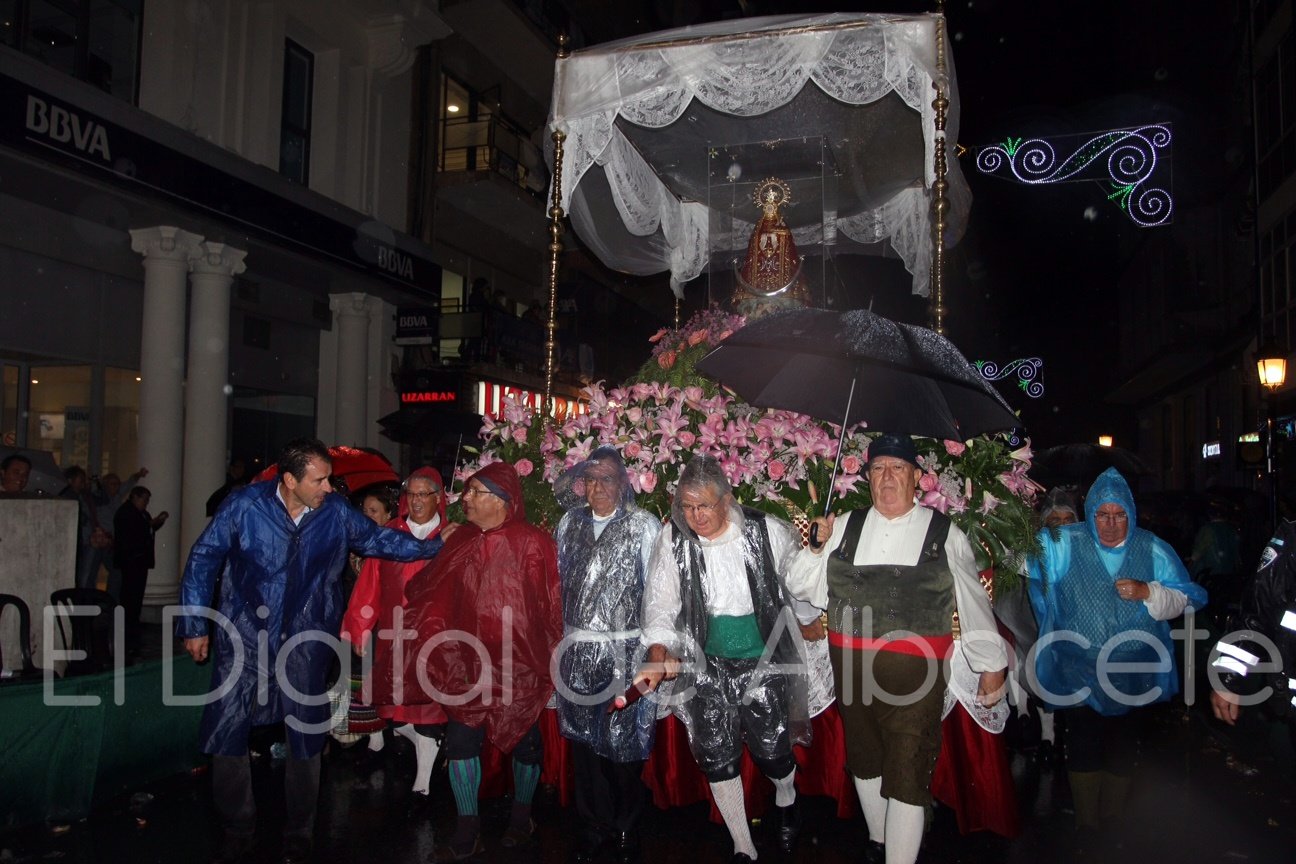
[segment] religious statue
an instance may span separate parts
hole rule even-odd
[[[802,274],[803,259],[798,253],[794,239],[780,211],[781,207],[791,202],[791,189],[785,181],[777,178],[767,178],[757,185],[752,200],[763,212],[749,239],[747,254],[740,267],[735,266],[737,286],[730,301],[734,310],[750,319],[782,309],[809,306],[809,292]]]

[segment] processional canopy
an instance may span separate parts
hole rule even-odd
[[[657,33],[584,49],[557,61],[549,130],[566,133],[559,200],[580,239],[610,268],[640,276],[668,271],[677,296],[685,283],[707,273],[713,300],[810,294],[813,306],[820,303],[829,262],[841,255],[866,254],[899,257],[912,275],[913,293],[927,295],[933,248],[931,192],[935,180],[936,84],[949,101],[944,139],[947,149],[957,140],[959,100],[948,55],[941,15],[833,14],[742,19]],[[953,245],[965,229],[971,196],[957,160],[949,159],[945,246]],[[793,279],[789,252],[805,260]],[[762,196],[773,190],[773,215],[765,208]]]

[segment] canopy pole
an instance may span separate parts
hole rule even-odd
[[[543,421],[547,426],[551,421],[553,410],[552,394],[556,367],[556,293],[562,243],[562,222],[564,212],[561,206],[562,194],[562,172],[564,153],[565,132],[555,128],[551,136],[553,143],[553,162],[549,234],[550,232],[549,288],[546,348],[544,397],[541,406]],[[559,45],[558,56],[560,60],[568,57],[566,33],[561,33],[558,38]]]
[[[950,103],[945,93],[945,40],[944,17],[939,17],[936,22],[936,53],[938,76],[932,83],[937,95],[932,104],[935,111],[934,173],[935,181],[933,185],[934,247],[931,277],[931,292],[930,315],[933,330],[940,335],[945,335],[945,317],[947,309],[944,303],[944,243],[949,202],[946,196],[948,185],[946,178],[947,170],[946,140],[945,136],[947,112]]]

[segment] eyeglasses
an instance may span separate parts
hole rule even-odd
[[[420,499],[432,497],[439,494],[441,490],[434,487],[431,491],[417,492],[407,492],[406,495],[412,498],[418,498]]]
[[[1117,513],[1105,512],[1099,512],[1095,513],[1095,521],[1107,523],[1119,523],[1128,521],[1128,514],[1122,511]]]
[[[491,495],[495,493],[485,488],[470,487],[465,489],[461,497],[465,498],[471,496]]]
[[[587,484],[592,485],[599,485],[605,487],[616,485],[616,478],[612,475],[586,475],[584,479]]]
[[[705,504],[681,504],[680,509],[687,515],[708,515],[716,511],[720,502]]]

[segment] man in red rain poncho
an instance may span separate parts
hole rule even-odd
[[[485,739],[513,759],[515,803],[502,845],[518,846],[528,842],[535,825],[530,818],[531,800],[541,772],[541,742],[538,719],[553,691],[549,660],[562,635],[561,607],[555,545],[548,533],[527,523],[520,479],[510,464],[492,463],[468,478],[462,500],[468,523],[452,534],[435,562],[413,578],[406,587],[406,627],[415,632],[413,642],[400,646],[404,659],[404,702],[440,701],[449,717],[445,745],[458,814],[457,829],[449,842],[435,849],[435,860],[461,860],[482,851],[477,801],[481,780],[480,750]]]
[[[440,705],[434,702],[419,704],[398,704],[392,694],[395,674],[404,670],[393,670],[392,641],[374,638],[377,632],[392,629],[399,612],[403,618],[406,584],[427,565],[423,561],[407,563],[368,557],[363,564],[343,619],[342,638],[350,640],[361,657],[372,652],[374,670],[368,677],[372,691],[365,700],[376,707],[379,717],[393,722],[395,732],[409,739],[415,746],[417,762],[413,790],[415,803],[425,803],[429,792],[430,779],[446,717]],[[413,472],[403,484],[396,517],[387,523],[386,527],[409,533],[422,541],[439,536],[446,523],[446,507],[441,476],[433,467],[421,467]]]

